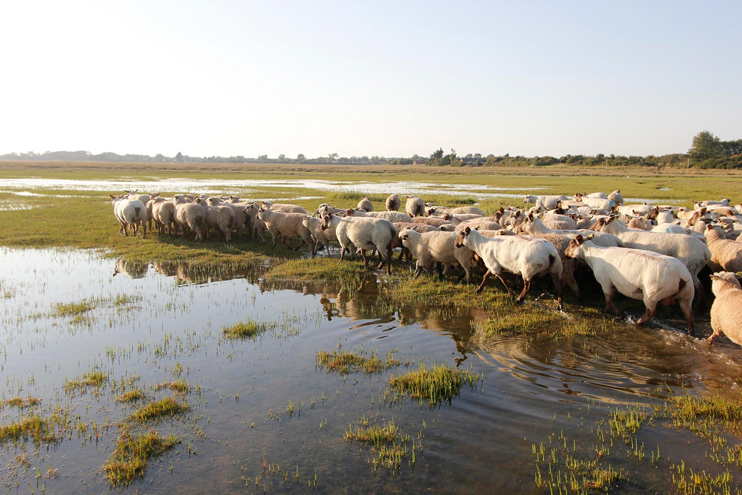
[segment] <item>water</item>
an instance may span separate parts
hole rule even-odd
[[[620,327],[617,332],[566,344],[528,344],[521,337],[498,338],[480,347],[471,326],[485,315],[479,311],[445,312],[439,308],[378,306],[375,295],[381,280],[372,275],[357,292],[330,285],[306,283],[267,284],[262,278],[265,267],[207,272],[186,264],[132,264],[81,251],[2,249],[3,270],[0,274],[0,349],[3,399],[30,394],[42,399],[43,408],[62,405],[87,432],[72,431],[55,446],[5,443],[0,450],[2,491],[24,493],[43,488],[50,493],[98,493],[109,489],[101,468],[114,451],[121,421],[136,407],[117,403],[110,383],[97,396],[92,392],[71,396],[63,390],[63,383],[97,366],[118,381],[138,376],[137,384],[155,399],[173,394],[151,386],[180,377],[199,389],[186,395],[191,410],[180,418],[145,427],[177,435],[183,443],[149,464],[144,479],[122,490],[162,493],[245,493],[296,491],[342,492],[531,493],[535,490],[533,446],[560,447],[557,460],[568,452],[580,459],[595,460],[598,430],[606,431],[609,409],[660,404],[670,395],[719,393],[737,398],[742,377],[742,349],[722,339],[713,348],[674,329]],[[727,469],[706,457],[709,441],[659,425],[641,429],[635,437],[650,451],[660,445],[664,457],[656,464],[626,455],[630,448],[617,439],[605,461],[631,475],[612,488],[633,493],[673,492],[671,466],[682,459],[692,469],[718,474]],[[408,398],[395,405],[379,401],[388,379],[420,364],[441,363],[483,374],[483,381],[473,390],[465,388],[459,396],[432,409]],[[399,471],[373,470],[371,449],[344,442],[343,433],[362,417],[393,420],[417,441],[422,438],[423,450],[417,452],[414,466],[405,458]],[[376,350],[381,356],[394,349],[403,365],[382,375],[333,375],[315,366],[316,351],[338,349]],[[221,328],[248,318],[278,325],[256,340],[232,341],[222,339]],[[51,316],[56,304],[94,300],[96,306],[80,320]],[[0,409],[3,425],[20,416],[17,408]],[[289,476],[262,474],[278,463]],[[742,477],[739,467],[730,466],[737,488]],[[93,422],[99,425],[99,441],[90,434]],[[141,297],[117,305],[120,296]],[[59,471],[58,477],[47,477],[48,468]],[[294,414],[284,412],[293,402]]]

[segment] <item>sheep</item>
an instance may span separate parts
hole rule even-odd
[[[421,233],[411,229],[403,229],[398,235],[404,245],[416,259],[415,279],[417,278],[425,267],[434,262],[438,265],[439,278],[443,280],[443,264],[452,265],[460,264],[464,270],[468,281],[471,277],[471,258],[460,248],[455,247],[457,234],[452,232],[435,232]]]
[[[589,234],[595,234],[593,241],[596,245],[606,247],[622,247],[623,245],[620,239],[613,235],[609,234],[592,232],[588,230],[552,230],[547,228],[539,218],[529,214],[523,228],[524,232],[534,236],[542,234],[554,234],[568,237],[572,239],[579,235],[585,236]]]
[[[498,236],[491,238],[485,237],[476,230],[467,228],[457,234],[456,243],[457,247],[465,246],[474,251],[483,261],[488,270],[485,274],[481,284],[477,289],[477,293],[481,292],[489,276],[493,274],[501,281],[511,295],[514,295],[502,277],[503,270],[522,276],[524,287],[516,302],[521,303],[530,289],[531,282],[534,277],[550,273],[557,293],[558,303],[558,309],[562,308],[561,278],[563,270],[563,266],[557,250],[549,241],[542,239],[517,236]]]
[[[624,203],[624,199],[622,195],[621,194],[620,190],[616,190],[614,191],[608,195],[607,199],[613,200],[616,205],[622,204]]]
[[[454,215],[458,216],[467,215],[475,215],[481,217],[485,215],[484,211],[478,207],[472,206],[467,206],[451,208],[447,208],[436,206],[426,207],[426,213],[429,215],[442,216],[446,214]]]
[[[575,221],[572,219],[563,215],[545,214],[542,219],[543,222],[546,227],[555,230],[575,230],[577,227]]]
[[[524,200],[524,204],[531,203],[535,203],[537,207],[540,206],[548,210],[554,209],[559,201],[565,201],[569,199],[567,196],[543,196],[527,195]]]
[[[309,216],[305,216],[302,221],[303,226],[309,230],[315,240],[315,244],[311,254],[317,255],[317,248],[319,243],[323,244],[327,252],[327,256],[331,258],[330,242],[334,241],[337,242],[338,240],[334,229],[322,230],[322,219],[320,218]]]
[[[482,230],[499,230],[503,228],[500,224],[491,220],[487,220],[486,218],[481,218],[479,219],[475,219],[460,223],[454,226],[456,231],[464,229],[468,226],[472,228],[476,228],[481,231]]]
[[[397,230],[398,233],[405,229],[410,229],[421,233],[441,231],[441,230],[433,226],[422,224],[418,224],[411,222],[393,222],[393,224]],[[401,248],[399,259],[406,258],[408,265],[411,260],[411,254],[407,248],[405,248],[400,239],[399,236],[395,236],[392,242],[392,249]]]
[[[413,223],[431,225],[435,227],[440,227],[447,224],[452,224],[451,219],[432,217],[415,217],[412,219]]]
[[[647,215],[654,207],[650,204],[645,204],[639,205],[621,205],[617,207],[617,211],[622,214],[627,215]]]
[[[742,244],[735,241],[726,239],[721,228],[715,227],[709,224],[704,233],[706,244],[712,255],[710,260],[721,267],[723,271],[728,271],[735,272],[742,271]]]
[[[373,211],[373,205],[369,197],[363,197],[358,203],[356,207],[357,209],[362,210],[369,212]]]
[[[729,206],[732,200],[728,199],[723,199],[719,201],[705,201],[697,202],[694,204],[698,207],[715,206]]]
[[[264,208],[286,213],[297,213],[307,215],[307,210],[300,206],[291,204],[284,204],[274,203],[271,201],[263,201]]]
[[[212,205],[214,197],[208,199],[207,205],[203,199],[199,198],[193,204],[199,204],[204,207],[206,214],[206,223],[207,227],[214,228],[223,233],[225,237],[225,242],[231,242],[232,231],[234,227],[236,214],[235,209],[227,205]],[[208,240],[208,229],[205,234]]]
[[[132,200],[138,200],[145,204],[149,201],[154,197],[158,195],[157,193],[153,194],[137,194],[138,189],[133,191],[123,191],[127,194],[127,199]]]
[[[175,205],[170,201],[165,200],[164,198],[159,197],[149,201],[148,205],[151,204],[152,215],[156,225],[160,233],[164,233],[166,226],[168,235],[173,236],[175,228]]]
[[[396,194],[392,194],[386,199],[385,204],[387,211],[398,211],[401,206],[401,202],[399,196]]]
[[[581,300],[581,294],[576,280],[574,274],[577,267],[577,260],[566,256],[565,251],[572,239],[571,237],[559,234],[537,233],[532,236],[543,239],[550,242],[557,250],[561,259],[563,267],[563,271],[561,277],[562,286],[567,285],[574,293]]]
[[[410,217],[425,216],[425,203],[421,198],[417,198],[412,196],[406,196],[406,212]]]
[[[341,216],[348,217],[369,217],[386,219],[392,222],[411,222],[414,220],[410,216],[404,213],[393,211],[365,212],[362,210],[354,209],[343,210]]]
[[[687,267],[679,260],[673,257],[641,249],[623,248],[609,248],[599,247],[589,240],[585,240],[581,235],[571,241],[565,252],[566,256],[583,260],[588,264],[602,288],[606,301],[606,305],[602,312],[614,311],[619,317],[621,313],[613,301],[616,291],[630,298],[643,300],[645,307],[645,313],[635,324],[642,324],[654,317],[657,304],[669,305],[678,301],[686,319],[686,327],[689,333],[693,334],[694,318],[691,306],[694,296],[694,283],[693,278]]]
[[[615,208],[616,204],[613,200],[598,198],[594,198],[577,194],[574,199],[579,202],[580,201],[594,209],[598,209],[602,210],[611,211]]]
[[[657,224],[672,223],[675,219],[674,215],[672,210],[663,210],[658,212],[655,218]]]
[[[652,221],[641,217],[632,217],[628,223],[628,228],[649,231],[653,230],[654,224],[653,226]]]
[[[290,250],[295,251],[302,247],[304,244],[308,244],[314,253],[315,246],[311,236],[311,231],[303,225],[302,221],[306,214],[296,213],[288,213],[280,211],[273,211],[272,209],[260,208],[257,217],[265,223],[273,238],[272,246],[275,248],[279,236],[282,241]],[[294,237],[299,237],[303,240],[295,249],[288,244],[288,240]]]
[[[595,230],[612,234],[619,238],[627,248],[642,249],[674,257],[683,262],[691,274],[696,289],[701,299],[704,297],[703,288],[698,278],[698,274],[711,258],[711,253],[704,243],[694,237],[680,234],[647,232],[638,230],[631,230],[617,223],[613,218],[607,220],[601,219],[594,225]]]
[[[742,307],[742,287],[733,272],[719,272],[711,275],[712,283],[712,291],[716,298],[711,308],[710,314],[713,333],[706,341],[710,344],[722,333],[734,343],[742,345]]]
[[[204,235],[206,219],[206,212],[202,205],[194,203],[188,203],[185,195],[179,194],[173,197],[172,202],[175,206],[175,221],[181,229],[183,238],[191,231],[195,232],[195,240],[204,240]]]
[[[658,233],[669,233],[689,235],[686,229],[679,225],[674,223],[663,223],[653,227],[648,231]],[[632,228],[631,222],[628,227]]]
[[[146,207],[141,201],[125,199],[110,195],[112,205],[114,209],[114,215],[120,223],[119,233],[123,233],[128,237],[128,227],[131,226],[135,236],[137,232],[139,224],[141,221],[143,233],[141,237],[146,238],[146,228],[147,218]]]
[[[608,197],[606,193],[600,192],[596,192],[584,195],[585,197],[601,199],[608,199]]]
[[[387,264],[387,273],[391,274],[391,258],[392,254],[391,245],[393,238],[397,235],[397,231],[393,224],[387,220],[374,218],[345,218],[330,214],[323,217],[322,230],[335,229],[337,238],[341,248],[340,260],[343,260],[346,248],[351,254],[352,258],[354,254],[352,248],[360,250],[365,266],[369,263],[365,253],[366,249],[376,249],[382,257],[386,258]]]
[[[318,216],[322,216],[329,213],[338,214],[342,214],[345,210],[345,209],[333,207],[328,203],[321,203],[316,210],[313,215]]]
[[[259,209],[258,203],[251,202],[242,207],[242,212],[246,215],[245,225],[249,231],[251,240],[254,240],[256,233],[260,241],[264,243],[266,242],[264,235],[264,233],[267,229],[265,223],[258,217]]]
[[[484,218],[480,215],[476,214],[447,214],[442,217],[445,219],[449,217],[450,221],[455,224],[472,220],[480,219]]]

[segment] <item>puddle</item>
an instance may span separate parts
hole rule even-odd
[[[43,406],[68,408],[79,427],[66,431],[62,441],[52,446],[6,443],[0,451],[1,466],[18,466],[18,456],[25,452],[30,468],[0,471],[3,490],[40,491],[42,482],[49,492],[99,493],[110,490],[100,468],[114,452],[120,422],[136,407],[118,403],[112,386],[70,397],[62,383],[97,367],[117,381],[138,377],[137,385],[158,398],[173,394],[152,391],[153,384],[181,378],[201,390],[185,396],[191,410],[179,420],[164,420],[149,426],[163,435],[174,433],[183,443],[149,463],[144,479],[124,488],[123,492],[174,493],[249,493],[315,490],[326,493],[351,492],[534,493],[533,445],[569,438],[567,450],[580,459],[594,459],[598,424],[616,406],[662,404],[665,396],[690,391],[738,396],[742,375],[742,349],[722,340],[712,348],[675,330],[629,328],[566,344],[527,343],[520,337],[495,338],[484,348],[478,346],[471,325],[486,316],[479,310],[441,312],[440,308],[380,306],[376,294],[383,281],[372,275],[356,291],[330,284],[288,282],[268,284],[263,277],[265,267],[219,266],[207,268],[181,263],[126,263],[83,251],[0,249],[4,267],[0,275],[0,362],[2,366],[2,398],[31,395],[42,399]],[[476,390],[463,389],[459,397],[432,409],[408,398],[398,403],[380,401],[390,374],[397,375],[420,364],[444,364],[484,375]],[[392,420],[425,448],[417,451],[414,466],[409,455],[394,476],[384,466],[374,472],[371,450],[342,440],[351,423],[362,417]],[[383,356],[394,349],[401,366],[379,375],[350,374],[346,379],[316,367],[316,351],[360,348]],[[674,492],[667,460],[657,466],[627,456],[628,447],[618,440],[605,462],[631,473],[631,480],[618,482],[619,489],[635,493]],[[703,456],[709,442],[659,426],[639,431],[648,453],[657,444],[675,460],[718,474],[724,469]],[[255,340],[232,341],[222,338],[222,328],[247,319],[276,325]],[[94,306],[80,318],[52,316],[57,305],[85,301]],[[0,408],[1,425],[19,416],[18,410]],[[58,477],[46,477],[47,469],[59,469]],[[91,434],[93,424],[98,425],[99,439]]]

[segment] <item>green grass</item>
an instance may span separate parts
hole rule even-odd
[[[484,376],[475,374],[471,371],[452,368],[444,364],[434,365],[431,369],[420,363],[418,370],[411,370],[399,376],[390,376],[389,384],[392,389],[423,401],[427,401],[432,405],[445,401],[450,401],[454,397],[459,395],[462,387],[466,384],[473,389]]]
[[[329,372],[333,372],[343,374],[348,374],[352,372],[363,372],[368,374],[379,373],[393,367],[399,366],[399,362],[395,357],[393,352],[388,352],[383,362],[374,349],[368,356],[362,348],[354,351],[345,351],[333,350],[332,352],[323,350],[317,353],[316,359],[317,365],[324,368]]]
[[[346,442],[354,442],[361,445],[370,446],[373,454],[372,462],[375,471],[381,466],[385,467],[394,473],[399,471],[403,460],[412,451],[413,459],[411,463],[414,464],[415,450],[422,450],[422,444],[418,443],[416,448],[414,442],[410,449],[410,436],[402,431],[395,423],[393,419],[380,425],[376,424],[371,425],[368,419],[364,416],[359,422],[360,426],[354,426],[352,422],[343,437]]]
[[[257,322],[251,319],[246,320],[230,326],[226,326],[222,328],[223,335],[231,339],[248,339],[255,338],[270,328],[266,322]]]
[[[12,421],[6,425],[0,425],[0,445],[9,441],[25,440],[31,438],[36,443],[54,443],[58,441],[54,428],[55,421],[43,417],[33,413],[28,415],[23,415],[20,419]]]
[[[190,390],[190,386],[183,379],[178,381],[166,382],[159,383],[156,387],[157,390],[168,389],[174,391],[178,393],[186,393]]]
[[[146,404],[130,415],[128,419],[141,423],[157,419],[164,417],[173,416],[186,412],[190,407],[186,404],[182,404],[171,397],[167,397],[158,401]]]
[[[121,432],[116,444],[115,452],[103,467],[107,479],[112,487],[123,487],[144,476],[149,459],[159,456],[173,447],[180,441],[172,435],[165,438],[159,436],[158,432],[152,431],[135,437],[127,430]]]
[[[742,404],[739,399],[731,399],[718,395],[702,396],[698,397],[687,395],[682,395],[668,400],[662,409],[661,413],[670,419],[675,427],[685,429],[704,437],[710,437],[721,431],[730,431],[738,434],[742,432],[740,422],[742,418]]]
[[[79,302],[65,303],[57,303],[54,307],[53,316],[60,317],[67,317],[71,316],[78,317],[95,308],[96,306],[94,302],[89,300],[84,300]]]
[[[99,388],[107,382],[108,378],[108,374],[98,370],[94,370],[87,372],[75,379],[71,380],[65,380],[63,386],[64,390],[68,392],[79,389],[83,389],[91,387]]]
[[[143,390],[139,389],[135,389],[128,392],[123,393],[116,396],[116,401],[124,403],[135,402],[141,401],[146,399],[146,395]]]
[[[0,402],[0,410],[7,406],[8,407],[15,407],[20,409],[24,409],[29,407],[33,407],[41,403],[41,399],[29,395],[25,398],[21,397],[14,397]]]

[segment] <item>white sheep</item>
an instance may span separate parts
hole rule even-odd
[[[146,238],[146,230],[147,216],[145,204],[138,200],[130,200],[110,195],[112,205],[114,209],[114,215],[120,223],[120,228],[119,233],[123,232],[128,237],[128,227],[131,227],[135,236],[140,222],[143,230],[142,238]]]
[[[348,217],[365,217],[380,218],[388,220],[394,223],[397,222],[412,222],[414,219],[405,213],[394,211],[389,211],[367,212],[357,209],[349,209],[341,212],[341,216]]]
[[[170,201],[165,200],[165,198],[157,197],[147,203],[152,205],[152,217],[160,233],[164,233],[166,227],[168,235],[173,236],[175,228],[175,205]]]
[[[624,204],[624,199],[622,195],[621,194],[620,190],[616,190],[614,191],[608,195],[607,199],[613,200],[616,205]]]
[[[677,258],[685,264],[692,276],[695,288],[700,298],[704,297],[703,288],[698,278],[698,274],[711,258],[711,253],[705,244],[692,236],[681,234],[649,232],[629,229],[612,219],[601,219],[594,225],[594,230],[612,234],[619,238],[627,248],[642,249]]]
[[[343,218],[332,214],[323,217],[322,229],[334,228],[341,248],[341,254],[340,261],[344,258],[345,250],[348,249],[352,257],[354,248],[360,250],[365,265],[369,264],[365,253],[366,249],[374,249],[378,251],[381,257],[386,258],[387,266],[387,274],[391,273],[392,240],[397,235],[397,231],[393,224],[387,220],[374,218],[356,217]]]
[[[205,209],[201,205],[194,203],[188,203],[184,194],[178,194],[173,197],[172,201],[175,206],[175,220],[181,230],[183,237],[187,236],[190,231],[194,231],[196,240],[204,240],[204,236],[206,224],[206,214]]]
[[[569,257],[581,259],[587,263],[601,286],[606,300],[606,305],[603,311],[613,310],[618,316],[622,314],[613,301],[614,295],[618,292],[630,298],[643,300],[646,312],[636,324],[641,324],[653,318],[658,304],[669,305],[678,301],[685,316],[687,329],[692,335],[693,329],[693,312],[691,308],[694,295],[694,281],[687,267],[679,260],[673,257],[641,249],[621,248],[605,248],[597,246],[591,241],[579,236],[571,241],[565,253]]]
[[[208,199],[208,204],[203,204],[206,202],[200,198],[195,201],[195,204],[199,204],[205,208],[206,216],[206,223],[207,227],[213,228],[223,233],[226,242],[231,242],[232,231],[235,225],[235,221],[236,211],[228,204],[219,204],[211,205],[215,202],[213,197]],[[205,236],[208,238],[208,229]],[[221,203],[221,198],[218,202]]]
[[[274,249],[279,238],[290,250],[295,251],[307,243],[311,248],[314,253],[315,248],[310,229],[304,226],[303,220],[307,215],[298,213],[288,213],[280,211],[273,211],[272,209],[260,208],[257,217],[265,223],[273,238],[272,245]],[[296,248],[290,247],[288,240],[295,237],[299,237],[303,240]]]
[[[387,211],[398,211],[401,206],[401,202],[399,196],[396,194],[392,194],[386,199],[385,204]]]
[[[366,211],[367,212],[372,212],[374,208],[372,202],[371,202],[369,197],[363,197],[358,203],[356,207],[357,209]]]
[[[406,212],[410,217],[425,216],[425,203],[421,198],[417,198],[412,196],[406,196]]]
[[[728,271],[735,272],[742,271],[742,243],[735,241],[726,239],[722,229],[709,224],[704,232],[706,243],[712,255],[711,262],[721,267],[722,271]]]
[[[585,197],[603,199],[608,199],[608,197],[606,193],[600,192],[593,192],[595,193],[591,193],[584,195]]]
[[[621,214],[632,216],[635,215],[646,215],[655,208],[650,204],[645,203],[640,205],[635,204],[631,205],[619,205],[616,210]]]
[[[580,201],[594,209],[604,210],[607,211],[611,211],[615,208],[616,204],[615,202],[609,199],[597,198],[593,197],[585,196],[577,194],[574,199],[579,202]]]
[[[710,345],[717,337],[722,334],[738,345],[742,345],[742,300],[742,287],[733,272],[719,272],[711,275],[712,283],[712,291],[716,298],[711,308],[710,314],[713,333],[707,340]]]
[[[534,277],[550,273],[557,293],[558,307],[562,309],[562,300],[561,279],[563,267],[559,254],[554,246],[549,241],[542,239],[517,236],[498,236],[491,238],[485,237],[476,230],[467,228],[457,234],[456,247],[465,246],[474,251],[483,261],[488,270],[476,292],[481,292],[489,276],[493,274],[501,281],[512,296],[512,292],[502,277],[503,270],[522,276],[524,284],[523,290],[516,300],[518,303],[522,302],[529,290]]]
[[[535,203],[536,207],[541,207],[547,210],[551,210],[557,207],[558,202],[570,199],[566,196],[543,196],[527,195],[524,199],[524,204],[531,203]]]
[[[522,230],[526,233],[533,235],[554,234],[568,237],[572,240],[579,235],[586,236],[591,234],[595,234],[593,240],[596,245],[606,247],[621,247],[623,244],[620,239],[613,235],[604,233],[592,232],[589,230],[554,230],[547,228],[539,218],[529,214]]]
[[[485,214],[483,210],[474,206],[467,206],[451,208],[447,208],[438,206],[430,206],[426,206],[426,215],[443,216],[447,214],[454,215],[460,217],[468,215],[473,215],[477,217],[483,217]]]
[[[271,201],[263,201],[262,203],[264,208],[267,208],[273,211],[277,211],[287,213],[294,213],[307,214],[307,210],[300,206],[291,204],[286,204],[274,203]]]
[[[457,234],[453,232],[433,232],[421,233],[412,229],[405,229],[399,232],[398,237],[404,246],[416,259],[415,279],[419,276],[423,269],[428,267],[432,263],[437,263],[440,280],[444,277],[443,265],[461,265],[469,281],[471,277],[471,257],[461,248],[455,246]]]
[[[322,229],[322,222],[321,218],[309,216],[305,216],[301,223],[310,231],[315,241],[315,245],[312,252],[313,256],[317,254],[317,248],[320,243],[325,246],[327,252],[327,256],[331,258],[330,243],[338,241],[335,230],[332,227],[325,230]]]

